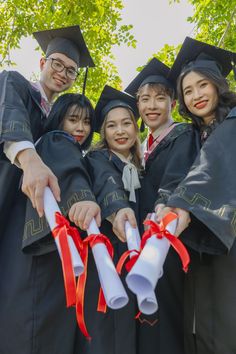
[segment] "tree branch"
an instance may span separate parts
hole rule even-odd
[[[230,17],[229,22],[228,20],[226,28],[222,36],[219,41],[217,46],[220,47],[224,48],[224,41],[227,34],[230,28],[232,20],[233,20],[234,15],[236,11],[235,7],[234,9],[231,16]]]

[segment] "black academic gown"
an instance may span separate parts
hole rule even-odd
[[[141,183],[142,187],[140,201],[140,206],[141,220],[143,221],[148,213],[153,212],[155,204],[160,203],[166,204],[168,198],[183,178],[185,177],[193,162],[199,149],[199,139],[197,133],[190,124],[177,124],[172,130],[160,143],[153,151],[147,160],[145,165],[145,169]],[[183,319],[184,274],[179,257],[171,247],[164,265],[164,273],[162,277],[158,282],[156,290],[157,299],[159,308],[157,313],[150,316],[141,316],[141,319],[151,321],[152,327],[145,321],[140,325],[139,336],[139,354],[184,354]]]
[[[236,303],[235,273],[236,265],[236,246],[235,242],[236,230],[236,190],[235,185],[236,163],[235,155],[236,147],[236,107],[230,113],[227,119],[214,130],[204,144],[196,160],[189,173],[170,198],[168,204],[188,210],[191,214],[192,221],[189,227],[188,235],[183,235],[184,241],[192,249],[190,270],[187,276],[185,298],[186,315],[185,324],[186,354],[231,354],[236,353],[235,325],[236,319],[235,309]]]
[[[1,239],[0,256],[0,316],[1,320],[0,333],[0,354],[79,354],[79,349],[76,345],[76,337],[79,331],[74,308],[66,308],[65,296],[61,262],[52,237],[49,233],[49,229],[44,218],[39,218],[27,197],[19,190],[15,197],[14,204],[8,216],[6,229]],[[75,143],[73,138],[63,132],[52,132],[43,136],[37,146],[37,150],[42,159],[57,176],[61,190],[61,201],[59,205],[65,215],[73,202],[83,200],[95,200],[91,190],[90,180],[79,145]]]
[[[135,298],[125,285],[124,278],[126,274],[124,270],[121,278],[129,296],[129,302],[123,309],[115,310],[108,308],[105,314],[96,311],[99,288],[100,286],[97,273],[91,252],[89,256],[88,276],[85,300],[85,316],[88,330],[92,338],[90,344],[82,336],[79,341],[80,354],[136,354],[136,322],[134,318],[137,313],[136,302]],[[120,242],[112,231],[112,227],[109,221],[104,219],[123,207],[130,207],[128,200],[127,195],[124,191],[123,183],[121,178],[123,169],[125,164],[115,155],[105,150],[99,150],[88,153],[86,156],[89,166],[89,170],[92,180],[94,193],[101,207],[103,220],[100,230],[111,240],[114,248],[114,263],[116,264],[119,258],[127,248],[125,243]],[[131,206],[135,207],[134,202]]]
[[[41,100],[41,96],[22,75],[17,72],[11,71],[4,71],[0,73],[0,189],[1,193],[0,204],[0,238],[3,231],[3,227],[13,203],[19,187],[19,182],[22,174],[20,169],[10,163],[3,152],[3,142],[10,141],[19,141],[26,140],[32,142],[36,141],[42,134],[45,115],[40,105]]]

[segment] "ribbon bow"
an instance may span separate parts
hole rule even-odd
[[[92,234],[88,236],[83,240],[83,248],[81,256],[83,262],[85,267],[84,271],[79,277],[77,285],[77,292],[76,311],[76,315],[78,324],[82,332],[89,341],[91,338],[88,333],[88,331],[85,323],[84,314],[84,300],[85,288],[87,276],[88,253],[88,249],[89,245],[92,249],[96,244],[102,243],[106,246],[109,253],[112,259],[114,255],[114,250],[112,245],[109,239],[105,235],[101,234]],[[100,287],[97,309],[97,311],[105,313],[106,311],[106,303],[105,299],[104,294]]]
[[[141,186],[139,180],[137,169],[135,165],[129,162],[128,162],[123,169],[122,177],[123,185],[124,183],[124,188],[125,190],[130,192],[129,197],[129,201],[136,202],[135,190],[140,188]]]
[[[140,250],[129,250],[123,253],[119,260],[116,268],[119,274],[121,274],[122,269],[128,257],[132,252],[138,253],[132,257],[126,264],[125,266],[128,272],[132,269],[138,258],[148,239],[155,235],[159,239],[166,237],[172,246],[176,251],[180,257],[182,262],[184,272],[187,272],[190,259],[189,255],[187,250],[181,241],[175,236],[170,233],[166,228],[168,224],[177,218],[175,213],[170,212],[165,216],[159,224],[155,223],[154,221],[148,220],[144,221],[144,225],[150,225],[149,229],[145,231],[142,237],[140,246]]]
[[[71,227],[69,222],[61,213],[57,212],[55,214],[55,218],[57,225],[52,231],[53,238],[58,238],[61,251],[61,255],[63,274],[65,291],[66,295],[66,300],[67,308],[76,304],[76,284],[74,271],[72,261],[71,254],[68,241],[68,235],[71,236],[78,251],[81,252],[82,250],[82,243],[80,235],[78,231],[75,227]]]
[[[163,218],[159,224],[151,220],[148,220],[144,221],[144,225],[150,225],[149,229],[145,231],[142,237],[141,244],[141,248],[142,250],[144,246],[149,238],[155,235],[158,239],[162,239],[163,237],[167,238],[171,245],[179,255],[182,262],[183,268],[183,269],[186,273],[188,271],[188,267],[190,260],[190,258],[187,250],[181,241],[167,230],[166,231],[166,226],[171,222],[177,218],[177,214],[169,212],[164,218]]]

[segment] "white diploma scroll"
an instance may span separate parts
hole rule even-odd
[[[158,307],[157,301],[154,290],[151,290],[150,293],[146,294],[141,293],[137,294],[137,299],[139,310],[143,313],[147,315],[153,314],[157,311]],[[139,250],[140,248],[140,244],[141,242],[139,232],[137,228],[132,228],[129,222],[127,221],[126,220],[125,227],[125,228],[127,243],[128,250]],[[138,254],[135,252],[131,252],[130,257],[131,258]]]
[[[158,240],[154,234],[153,236],[148,239],[137,261],[127,276],[126,279],[127,284],[131,291],[138,295],[143,293],[143,296],[148,296],[149,293],[154,290],[157,284],[158,280],[163,274],[163,267],[170,245],[169,241],[164,237]],[[177,222],[177,218],[168,224],[166,228],[170,233],[174,234],[176,228]],[[153,218],[154,213],[151,219]]]
[[[44,191],[44,209],[45,215],[51,230],[53,230],[57,225],[55,219],[55,213],[58,212],[62,213],[61,212],[57,203],[49,187],[46,187]],[[71,236],[69,234],[68,237],[68,244],[70,249],[72,262],[74,270],[75,276],[79,276],[84,270],[84,265],[82,261],[78,251]],[[61,257],[61,252],[60,245],[58,239],[59,238],[55,238],[55,241],[58,251]]]
[[[97,243],[92,247],[92,251],[97,269],[100,282],[104,295],[107,304],[110,308],[114,309],[118,309],[124,307],[128,302],[128,296],[121,281],[105,244],[101,243]],[[95,219],[92,220],[87,231],[88,235],[93,234],[99,234],[100,232],[96,224]]]

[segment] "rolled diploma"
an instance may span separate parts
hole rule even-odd
[[[131,290],[138,295],[141,294],[144,296],[148,295],[156,286],[159,279],[163,273],[163,267],[170,245],[169,241],[164,237],[161,239],[157,239],[154,235],[148,239],[137,261],[127,276],[126,279],[128,286]],[[166,228],[170,233],[174,234],[176,227],[177,223],[177,219],[174,219]],[[152,214],[151,220],[156,215]]]
[[[128,302],[128,296],[121,281],[111,258],[109,254],[106,246],[102,243],[98,243],[92,247],[92,251],[94,258],[100,282],[104,295],[107,304],[110,308],[114,309],[118,309],[124,307]],[[99,234],[100,232],[96,224],[95,219],[92,220],[87,231],[88,235],[93,234]]]
[[[157,311],[158,307],[156,296],[154,290],[151,290],[150,293],[149,293],[145,295],[141,293],[140,294],[136,294],[137,297],[138,307],[141,312],[148,315],[155,313]],[[125,229],[127,244],[128,250],[139,250],[141,241],[138,229],[136,228],[131,227],[130,223],[127,220],[125,224]],[[130,257],[131,258],[138,254],[135,252],[131,252]]]
[[[49,187],[46,187],[44,191],[44,209],[45,215],[51,230],[53,230],[57,225],[55,219],[55,213],[58,212],[62,213],[61,212],[57,203]],[[74,270],[75,275],[78,276],[84,271],[84,265],[82,261],[78,251],[71,236],[69,234],[68,237],[68,242],[71,254],[72,262]],[[61,258],[61,251],[59,242],[58,238],[55,238],[55,242],[60,256]]]

